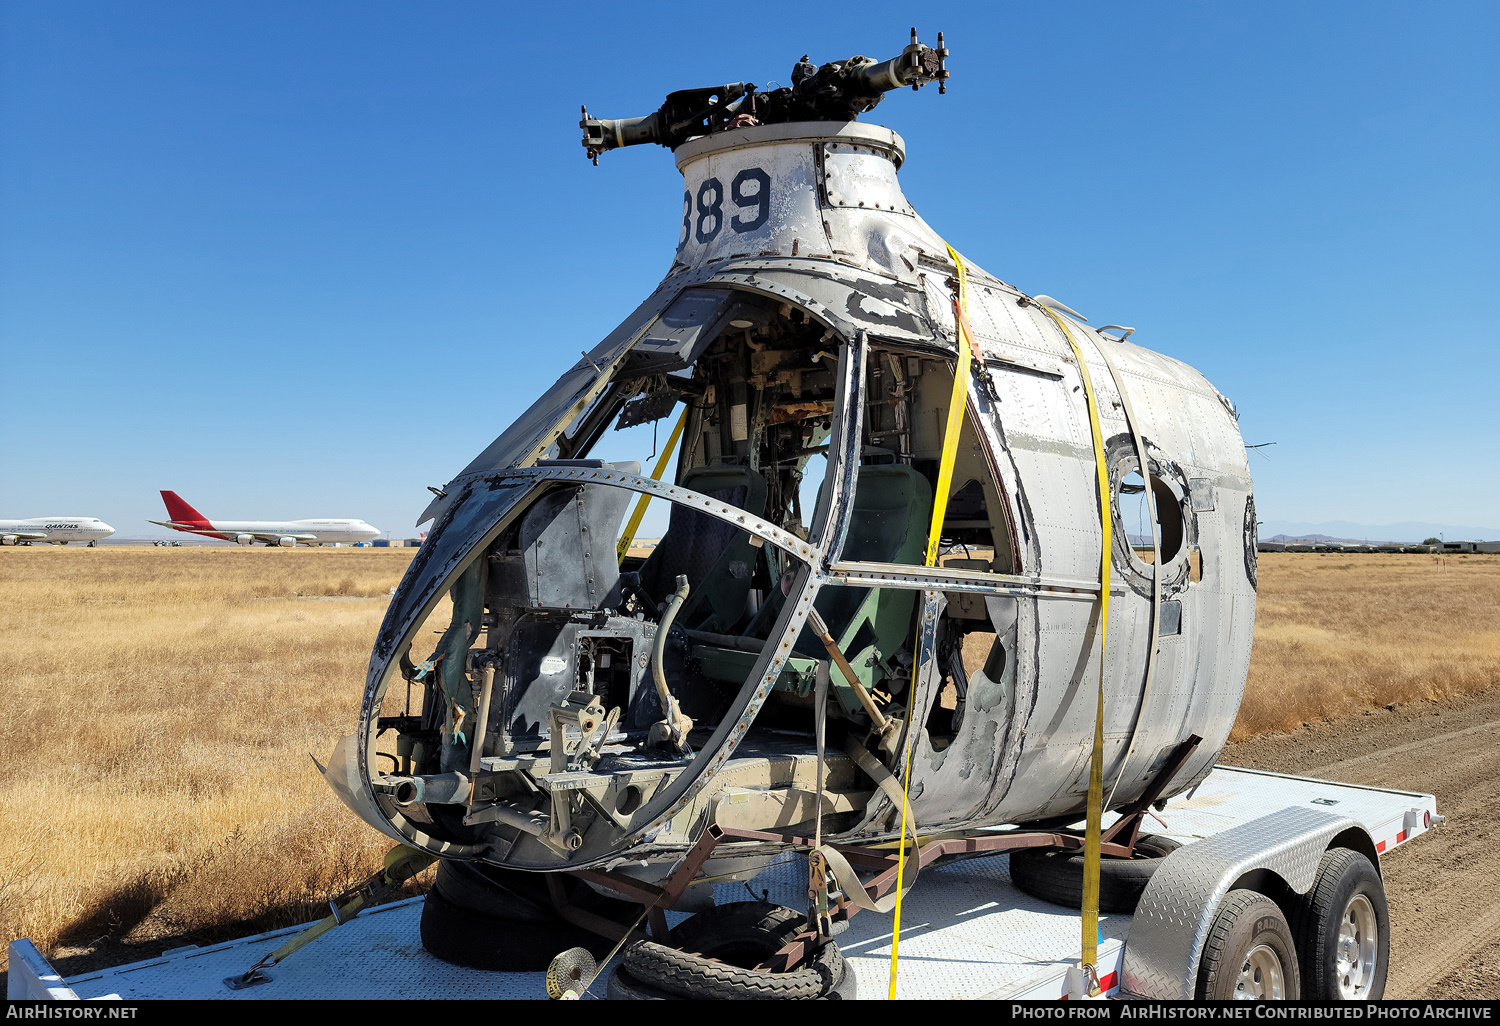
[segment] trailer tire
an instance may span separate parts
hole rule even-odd
[[[1228,892],[1220,902],[1202,952],[1197,981],[1197,997],[1201,1000],[1227,1000],[1241,998],[1296,1000],[1300,998],[1300,973],[1292,932],[1279,906],[1270,898],[1252,890],[1238,889]]]
[[[1024,892],[1045,901],[1076,909],[1082,902],[1084,857],[1079,850],[1033,849],[1014,850],[1010,856],[1010,874],[1015,885]],[[1109,913],[1133,913],[1149,880],[1169,854],[1181,846],[1179,842],[1161,835],[1143,834],[1138,837],[1136,844],[1137,857],[1130,859],[1104,857],[1100,864],[1099,911]]]
[[[1296,908],[1293,927],[1304,996],[1313,1000],[1377,1001],[1383,997],[1389,959],[1389,925],[1387,904],[1380,875],[1365,855],[1347,848],[1331,848],[1323,855],[1313,887]]]
[[[669,934],[673,947],[644,940],[626,949],[622,965],[610,981],[610,994],[640,1000],[733,1000],[776,999],[782,1000],[851,999],[855,996],[855,978],[835,943],[826,943],[788,972],[774,973],[753,969],[806,928],[806,918],[796,911],[766,902],[748,901],[716,906],[683,922]]]

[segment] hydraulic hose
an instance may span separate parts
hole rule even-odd
[[[667,636],[674,619],[690,592],[689,582],[684,574],[676,577],[677,589],[669,601],[659,625],[654,645],[652,662],[654,682],[664,711],[672,700],[667,684],[664,671],[664,655]]]
[[[687,736],[693,725],[692,720],[681,713],[678,703],[668,688],[664,668],[664,659],[666,640],[674,619],[688,596],[690,589],[686,575],[677,575],[677,589],[670,599],[659,624],[652,655],[653,678],[663,713],[663,719],[651,727],[649,738],[650,743],[668,742],[681,751],[687,750]]]

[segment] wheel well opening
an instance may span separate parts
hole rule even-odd
[[[1243,874],[1231,884],[1228,890],[1247,889],[1262,894],[1276,902],[1289,922],[1293,920],[1300,897],[1281,875],[1270,869],[1260,868]]]
[[[1328,849],[1337,848],[1347,848],[1358,852],[1366,857],[1374,868],[1377,874],[1383,878],[1383,874],[1378,852],[1372,839],[1366,831],[1356,826],[1351,826],[1338,834],[1328,843]]]

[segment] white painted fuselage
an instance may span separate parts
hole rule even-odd
[[[257,542],[273,546],[348,544],[372,540],[380,535],[380,531],[362,520],[349,518],[334,518],[285,521],[244,521],[210,520],[172,491],[162,490],[161,495],[170,517],[169,521],[150,521],[155,524],[183,532],[235,542],[241,545],[251,545]]]
[[[360,519],[308,519],[292,521],[244,521],[208,520],[201,524],[172,522],[152,522],[176,530],[248,545],[259,542],[271,545],[312,545],[349,544],[376,539],[383,532]]]
[[[274,535],[278,538],[293,537],[300,544],[345,544],[372,540],[381,534],[380,530],[359,519],[308,519],[292,521],[230,521],[210,520],[214,532],[233,540],[239,535],[250,534],[259,538]]]
[[[0,520],[0,544],[7,545],[42,543],[63,545],[72,542],[91,543],[115,534],[115,529],[97,518],[81,517],[44,517],[16,520]]]

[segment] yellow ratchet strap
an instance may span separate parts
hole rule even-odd
[[[332,914],[287,941],[274,951],[264,957],[241,976],[225,978],[224,982],[234,991],[268,980],[260,971],[276,965],[300,949],[336,927],[358,915],[360,911],[388,899],[407,881],[438,860],[437,856],[399,844],[385,855],[383,869],[359,887],[347,891],[330,903]]]
[[[648,493],[643,493],[639,498],[617,546],[617,562],[623,562],[652,496]],[[660,455],[659,459],[651,475],[652,480],[659,481],[684,429],[689,409],[685,408],[680,417]]]
[[[947,250],[957,266],[959,287],[956,314],[956,336],[961,331],[970,344],[956,337],[957,360],[945,429],[944,440],[924,566],[931,567],[936,565],[941,530],[944,523],[962,420],[967,398],[968,380],[972,351],[977,351],[977,344],[968,330],[967,307],[967,281],[965,265],[950,245]]]
[[[957,359],[950,398],[925,560],[925,567],[936,566],[941,532],[945,518],[962,421],[967,400],[971,355],[977,355],[978,346],[968,326],[966,267],[950,245],[947,251],[957,267],[958,293],[955,308],[955,338]],[[900,841],[898,848],[898,871],[894,912],[888,998],[895,1001],[896,995],[903,886],[912,755],[915,747],[915,736],[912,729],[913,704],[915,700],[918,660],[913,661],[913,680],[908,690],[906,758],[902,776],[903,796]]]
[[[1101,828],[1103,796],[1103,744],[1105,656],[1109,610],[1112,534],[1112,519],[1109,506],[1111,492],[1098,412],[1098,405],[1082,350],[1063,318],[1049,307],[1041,306],[1063,332],[1071,347],[1079,369],[1088,407],[1096,465],[1102,538],[1100,573],[1100,668],[1093,747],[1091,757],[1084,854],[1085,858],[1082,903],[1082,958],[1088,991],[1093,996],[1099,992],[1097,965]]]

